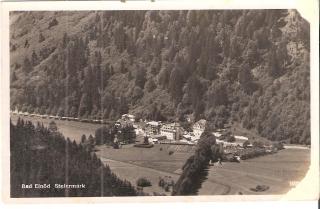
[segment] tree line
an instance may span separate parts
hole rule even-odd
[[[10,123],[10,191],[11,197],[80,197],[117,196],[134,196],[138,195],[136,189],[126,180],[119,179],[110,169],[108,165],[104,165],[99,158],[97,158],[96,154],[85,149],[83,145],[70,140],[57,131],[52,123],[49,129],[39,123],[35,126],[29,121],[25,121],[19,118],[16,125]],[[58,189],[53,186],[56,184],[84,184],[86,188],[72,189]],[[33,187],[32,189],[23,189],[21,184],[51,184],[50,189],[37,189]]]

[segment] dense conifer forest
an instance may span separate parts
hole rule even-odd
[[[219,161],[223,156],[223,147],[221,144],[217,144],[215,136],[209,132],[204,132],[201,136],[195,152],[192,156],[188,158],[182,168],[182,173],[179,178],[173,189],[172,195],[197,195],[200,188],[201,188],[202,184],[207,178],[209,167],[209,161],[211,160],[212,163]]]
[[[138,194],[134,187],[128,181],[119,179],[110,169],[108,166],[103,164],[94,153],[88,151],[80,144],[73,143],[68,137],[67,139],[53,127],[46,128],[41,124],[34,125],[29,121],[24,121],[19,119],[16,125],[10,124],[10,151],[11,197],[62,197],[67,196],[72,197],[81,196],[85,197],[108,196],[136,196]],[[86,188],[71,188],[67,189],[63,188],[55,188],[55,184],[64,184],[71,185],[84,184]],[[35,184],[50,184],[50,188],[38,189]],[[32,184],[33,188],[29,189],[23,189],[22,184],[28,185]]]
[[[117,119],[121,114],[129,112],[140,118],[165,121],[176,120],[185,121],[187,116],[195,121],[202,118],[207,119],[217,128],[222,127],[225,123],[238,122],[245,128],[250,129],[271,140],[287,140],[293,143],[310,144],[310,97],[309,24],[294,10],[200,10],[196,11],[116,11],[50,12],[10,12],[11,107],[30,112],[75,117]]]

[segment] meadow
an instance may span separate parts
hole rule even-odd
[[[303,178],[307,171],[310,164],[310,149],[297,149],[293,148],[279,151],[278,153],[259,157],[243,161],[240,163],[224,162],[220,165],[216,164],[210,168],[207,181],[203,185],[199,192],[200,195],[219,195],[226,194],[230,195],[243,194],[284,194],[290,190],[294,185],[289,182],[298,182]],[[177,150],[177,146],[167,145],[156,145],[152,148],[139,148],[128,146],[118,150],[102,146],[98,147],[98,156],[114,161],[110,165],[111,169],[120,176],[128,179],[134,177],[131,182],[135,182],[140,177],[145,177],[151,180],[155,185],[155,190],[157,190],[157,184],[160,176],[170,175],[176,180],[181,172],[181,168],[188,157],[192,155],[192,152],[186,152],[176,151],[171,155],[168,154],[170,150]],[[264,185],[269,186],[269,189],[263,192],[255,192],[250,189],[260,185]],[[132,175],[133,167],[138,171],[140,175]],[[118,166],[117,162],[124,162],[126,166]]]
[[[208,178],[204,183],[199,192],[200,195],[210,195],[263,194],[285,194],[291,189],[294,184],[302,179],[306,173],[310,164],[310,149],[306,148],[301,149],[298,147],[293,147],[282,150],[275,154],[263,156],[243,161],[240,163],[224,162],[221,166],[217,164],[210,168]],[[165,192],[162,188],[158,186],[159,177],[171,176],[174,181],[178,179],[183,165],[188,158],[194,153],[190,146],[177,145],[157,144],[152,148],[138,148],[131,145],[125,145],[120,149],[114,149],[105,145],[97,146],[98,151],[96,153],[104,163],[108,164],[114,173],[117,174],[120,178],[129,180],[132,184],[136,185],[136,181],[141,177],[145,177],[152,182],[152,186],[144,188],[144,192],[151,194],[154,192],[167,194],[168,196],[171,192]],[[59,130],[66,136],[79,142],[80,138],[82,134],[94,134],[96,128],[100,126],[99,124],[92,124],[70,121],[62,121],[56,120]],[[270,188],[263,192],[254,192],[249,189],[254,188],[258,185],[266,185]],[[47,125],[51,120],[27,117],[25,118],[34,122],[38,121]],[[17,120],[17,116],[11,116],[13,123]],[[170,150],[174,153],[169,155]]]

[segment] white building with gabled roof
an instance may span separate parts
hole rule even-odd
[[[193,125],[192,130],[193,128],[193,133],[195,137],[195,138],[199,139],[201,135],[204,131],[206,126],[206,120],[202,119],[198,121]]]
[[[150,121],[146,123],[145,128],[145,132],[148,136],[157,135],[161,132],[160,131],[161,123],[156,121]]]
[[[135,116],[130,114],[123,114],[121,118],[123,120],[128,120],[132,122],[135,122]]]
[[[166,136],[167,139],[172,140],[179,140],[182,135],[183,131],[183,128],[179,125],[181,124],[174,122],[176,123],[170,123],[162,125],[162,127],[160,129],[160,135],[165,136]]]

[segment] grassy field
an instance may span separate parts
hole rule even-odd
[[[186,149],[181,149],[181,146],[169,145],[161,145],[157,144],[152,148],[139,148],[128,145],[120,149],[115,149],[105,146],[99,146],[97,154],[103,162],[109,165],[113,172],[122,178],[129,180],[134,186],[140,177],[144,177],[151,181],[152,185],[151,187],[147,187],[143,190],[151,195],[154,192],[170,195],[170,192],[165,192],[162,188],[158,186],[159,178],[161,177],[170,176],[175,181],[177,181],[181,172],[181,168],[188,157],[192,155],[193,152],[186,152]],[[229,191],[229,187],[218,182],[212,179],[206,181],[199,193],[201,195],[215,195],[224,194]],[[174,154],[169,155],[170,150],[174,151]]]
[[[103,125],[97,124],[85,123],[73,121],[58,120],[54,120],[58,127],[58,129],[65,137],[69,137],[71,140],[75,140],[77,143],[81,141],[81,137],[84,133],[87,137],[91,134],[93,136],[94,136],[95,130]],[[23,119],[32,121],[35,125],[39,122],[44,124],[44,126],[48,126],[48,124],[54,119],[46,119],[35,117],[29,117],[23,116]],[[11,121],[15,124],[18,118],[19,117],[15,115],[11,115]]]
[[[108,147],[104,145],[97,147],[99,150],[98,154],[105,158],[123,162],[131,163],[137,165],[145,167],[154,168],[159,170],[173,173],[180,169],[186,160],[193,152],[176,151],[179,146],[173,145],[156,144],[153,148],[143,148],[133,147],[132,145],[128,145],[124,146],[120,149],[115,149]],[[173,151],[173,154],[169,155],[169,151]]]
[[[288,149],[280,151],[276,154],[259,157],[237,163],[232,163],[228,162],[221,165],[216,165],[210,168],[208,179],[203,185],[199,193],[200,195],[227,194],[283,194],[289,191],[292,186],[303,178],[307,171],[310,163],[310,151],[307,149]],[[117,150],[104,146],[100,146],[99,156],[107,159],[111,159],[115,161],[125,162],[129,169],[118,168],[116,165],[110,164],[110,166],[114,172],[127,179],[132,178],[132,171],[130,167],[136,167],[136,169],[141,171],[142,168],[148,168],[146,172],[142,173],[140,177],[144,176],[157,183],[158,177],[164,174],[160,172],[166,172],[166,175],[171,175],[175,180],[182,170],[180,170],[186,159],[193,153],[176,151],[171,155],[168,154],[170,150],[174,150],[177,148],[169,145],[158,145],[149,149],[139,148],[128,146],[121,149]],[[263,192],[254,192],[249,189],[254,188],[258,185],[264,185],[269,186],[269,189]],[[159,171],[157,178],[154,180],[154,170]],[[152,169],[153,172],[149,173],[148,169]],[[137,176],[134,182],[140,176]]]
[[[225,163],[221,166],[212,167],[209,173],[208,179],[214,179],[219,182],[230,186],[230,190],[227,194],[239,194],[240,191],[243,194],[283,194],[289,191],[295,183],[300,181],[306,173],[310,164],[310,150],[306,149],[288,149],[277,152],[276,154],[264,156],[247,160],[240,163]],[[266,192],[254,192],[249,189],[254,188],[258,185],[265,185],[270,187]]]
[[[203,185],[199,192],[200,195],[243,194],[283,194],[289,191],[296,182],[301,180],[307,172],[310,162],[310,150],[304,147],[303,149],[294,147],[279,151],[277,154],[264,156],[247,160],[240,163],[225,163],[211,167],[209,173],[207,181]],[[96,147],[100,150],[96,153],[105,163],[109,165],[113,172],[122,178],[128,180],[135,186],[138,178],[145,177],[152,182],[152,186],[144,189],[144,191],[150,194],[154,192],[169,194],[171,192],[165,192],[162,188],[158,186],[159,177],[169,176],[176,181],[181,173],[181,168],[189,156],[193,155],[193,150],[190,150],[190,146],[162,145],[157,144],[152,148],[138,148],[131,145],[126,145],[119,149],[115,149],[103,145]],[[77,141],[79,141],[82,134],[94,134],[94,131],[101,125],[69,121],[62,121],[56,120],[59,130],[66,136]],[[254,192],[249,189],[254,188],[258,185],[264,185],[269,186],[269,189],[263,192]],[[52,120],[33,118],[25,118],[34,122],[40,121],[46,125]],[[10,118],[14,124],[18,118],[14,116]],[[170,150],[174,151],[173,154],[169,155]]]

